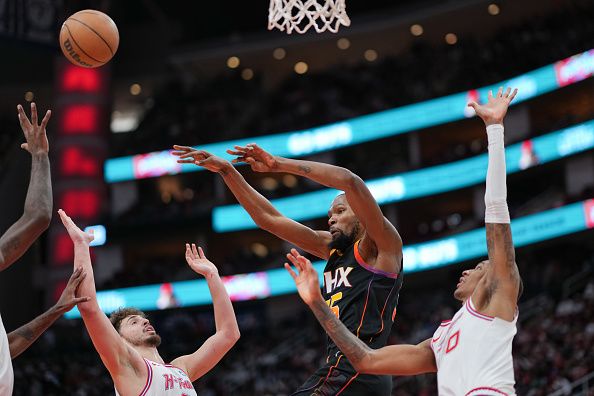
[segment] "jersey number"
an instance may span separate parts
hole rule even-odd
[[[330,300],[326,300],[326,303],[332,311],[337,318],[340,318],[340,311],[339,307],[334,304],[338,302],[338,301],[342,299],[342,292],[338,292],[331,296]]]

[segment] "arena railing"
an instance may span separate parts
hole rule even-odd
[[[206,305],[212,303],[208,287],[204,279],[193,280],[101,291],[97,292],[97,300],[102,310],[107,314],[118,308],[131,306],[144,310],[149,310]],[[594,228],[594,198],[558,208],[514,219],[511,224],[514,244],[517,248],[547,240]],[[485,229],[481,228],[428,242],[405,246],[403,250],[404,258],[404,273],[410,273],[424,271],[450,265],[485,256],[487,252]],[[296,289],[293,281],[279,261],[279,269],[222,277],[232,301],[253,300],[294,293]],[[314,265],[320,276],[321,283],[325,262],[317,261]],[[78,318],[80,314],[76,308],[66,314],[66,318]]]
[[[268,135],[202,145],[201,148],[223,157],[230,158],[224,151],[236,145],[243,145],[256,141],[260,146],[276,155],[291,157],[297,157],[345,147],[405,133],[474,116],[473,111],[466,106],[469,100],[485,102],[489,90],[496,90],[500,86],[511,86],[519,89],[519,93],[512,105],[518,104],[524,101],[578,82],[590,77],[594,74],[594,49],[592,49],[513,78],[484,87],[442,97],[305,130]],[[203,170],[193,165],[178,164],[168,149],[144,154],[108,159],[104,167],[104,179],[109,183]]]
[[[487,169],[487,153],[450,163],[365,181],[377,201],[380,205],[398,202],[464,188],[484,182]],[[586,122],[506,147],[507,174],[516,173],[536,164],[540,165],[594,148],[594,120]],[[339,192],[332,189],[322,189],[317,191],[271,200],[274,207],[286,216],[298,222],[326,216],[329,205]],[[217,232],[227,232],[258,228],[250,216],[239,204],[215,207],[212,213],[213,229]]]

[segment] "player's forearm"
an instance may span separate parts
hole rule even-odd
[[[334,165],[317,162],[292,159],[281,157],[277,157],[277,161],[278,165],[275,171],[289,173],[308,178],[327,187],[334,188],[343,191],[347,191],[352,188],[357,183],[358,179],[352,172],[347,169]]]
[[[510,218],[507,203],[506,170],[504,140],[504,130],[503,125],[498,124],[487,125],[488,143],[488,167],[486,180],[485,203],[486,208],[485,215],[485,223],[510,223]]]
[[[328,307],[321,297],[313,302],[309,306],[320,323],[326,332],[348,359],[356,370],[365,372],[368,363],[371,350],[368,346],[353,334],[347,328],[333,313]]]
[[[24,215],[36,219],[45,230],[49,225],[51,219],[53,202],[52,193],[50,167],[48,153],[32,155],[32,163],[30,181],[24,207]]]
[[[25,202],[23,214],[15,224],[10,227],[0,239],[0,271],[6,269],[22,256],[33,243],[48,227],[51,219],[52,202],[52,196],[49,161],[47,154],[32,155],[33,159],[29,186]]]
[[[10,351],[11,359],[14,359],[27,349],[42,334],[64,313],[59,307],[54,306],[47,311],[30,322],[24,325],[12,332],[8,334],[9,347]]]
[[[226,185],[231,191],[240,204],[248,213],[257,224],[263,228],[266,228],[266,222],[276,216],[281,215],[268,200],[253,188],[233,166],[230,164],[220,172]]]
[[[225,339],[232,345],[239,339],[240,334],[235,314],[230,298],[220,277],[217,272],[212,273],[207,275],[206,278],[213,303],[216,331],[225,335]]]
[[[96,291],[92,265],[90,256],[89,245],[85,242],[80,242],[74,241],[74,268],[81,268],[86,275],[84,279],[81,282],[76,292],[76,297],[87,296],[91,299],[87,302],[82,302],[78,304],[79,310],[84,317],[85,311],[92,313],[98,309],[98,303],[96,297]]]

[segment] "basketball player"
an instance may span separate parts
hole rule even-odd
[[[143,312],[133,308],[124,308],[112,313],[110,321],[100,308],[97,301],[89,249],[89,244],[93,239],[93,235],[84,232],[60,209],[60,217],[74,243],[75,254],[74,261],[75,268],[82,268],[87,274],[79,289],[79,293],[90,297],[90,301],[79,304],[79,310],[91,339],[105,366],[113,379],[117,395],[126,396],[148,395],[157,396],[189,396],[197,394],[192,383],[212,369],[239,339],[240,334],[231,302],[216,268],[205,256],[201,248],[196,249],[195,245],[186,244],[186,259],[191,269],[205,277],[213,300],[216,331],[197,351],[174,359],[170,364],[165,364],[157,349],[161,342],[161,338],[156,332]]]
[[[521,287],[521,279],[516,265],[510,227],[510,218],[506,201],[506,180],[503,120],[509,104],[516,95],[517,90],[510,94],[510,88],[504,94],[501,88],[495,98],[489,93],[488,103],[482,106],[473,101],[469,104],[484,121],[487,127],[489,157],[485,196],[486,210],[485,217],[488,254],[489,259],[481,262],[473,269],[463,271],[453,296],[464,304],[451,320],[443,321],[432,338],[415,345],[393,345],[374,350],[354,336],[331,312],[320,293],[317,275],[310,262],[293,249],[287,256],[300,272],[295,273],[289,265],[285,266],[295,281],[300,295],[312,310],[326,331],[352,363],[358,372],[397,375],[413,375],[437,371],[438,393],[443,396],[489,396],[514,395],[514,376],[512,356],[512,341],[515,334],[518,314],[517,303]]]
[[[53,201],[51,184],[50,167],[48,154],[49,148],[46,132],[46,127],[51,115],[51,111],[47,111],[40,125],[38,123],[37,109],[35,103],[31,103],[31,121],[26,115],[21,105],[17,106],[19,123],[24,134],[26,142],[20,146],[30,153],[32,158],[30,181],[22,215],[0,238],[0,271],[5,270],[23,255],[38,237],[48,228],[51,218]],[[9,341],[0,316],[0,395],[11,395],[14,381]]]
[[[245,147],[236,146],[236,150],[228,152],[239,157],[235,161],[247,162],[256,172],[284,172],[308,178],[318,183],[344,192],[334,199],[328,212],[329,231],[313,230],[280,214],[271,203],[250,186],[230,162],[203,151],[181,146],[174,146],[181,163],[195,163],[213,172],[219,173],[236,198],[247,211],[258,226],[318,257],[325,259],[323,299],[337,319],[343,323],[354,336],[359,338],[371,348],[385,347],[393,323],[399,293],[402,283],[400,274],[402,255],[402,241],[395,227],[387,220],[364,182],[356,175],[344,168],[323,163],[274,157],[253,143]],[[356,370],[331,339],[328,339],[326,364],[317,370],[293,395],[390,395],[392,386],[391,376],[363,375]]]

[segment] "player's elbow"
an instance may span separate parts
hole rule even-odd
[[[44,210],[42,211],[38,211],[31,215],[31,222],[32,226],[38,233],[42,233],[48,229],[51,221],[51,212]]]
[[[350,359],[351,364],[356,371],[363,374],[371,374],[374,372],[373,367],[373,360],[370,353],[365,353],[364,355],[355,359]]]

